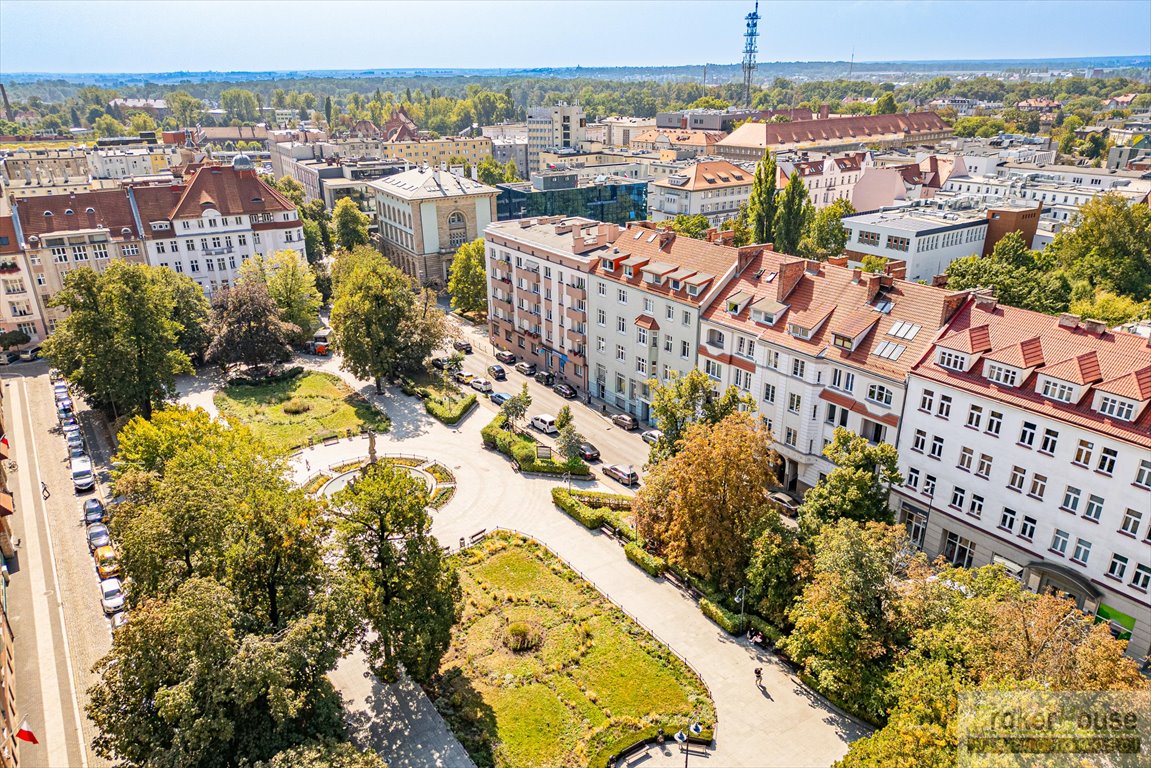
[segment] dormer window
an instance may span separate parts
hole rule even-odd
[[[946,350],[940,350],[937,361],[940,366],[947,369],[959,371],[965,371],[967,367],[968,361],[965,355],[960,354]]]
[[[753,310],[752,317],[755,322],[762,323],[768,325],[773,325],[776,320],[776,316],[774,313],[770,313],[758,310]]]
[[[1051,378],[1044,380],[1042,387],[1042,395],[1053,400],[1066,403],[1070,402],[1074,399],[1075,389],[1072,385]]]
[[[687,286],[687,292],[689,296],[697,296],[700,290],[699,286],[691,284]]]
[[[629,278],[634,277],[634,272],[633,267],[629,266],[624,266],[624,275]]]
[[[794,323],[788,323],[788,333],[796,338],[803,339],[808,339],[811,333],[810,329],[801,326]]]
[[[680,290],[681,284],[680,280],[676,279],[671,279],[670,283],[672,290]]]
[[[1012,387],[1016,386],[1018,379],[1018,372],[1016,369],[994,363],[988,363],[985,372],[986,378],[995,383],[1005,386]]]
[[[1102,415],[1109,416],[1122,421],[1130,421],[1134,418],[1135,404],[1130,401],[1112,396],[1107,395],[1103,395],[1100,400],[1098,410]]]
[[[614,271],[615,265],[614,261],[610,259],[601,259],[601,264],[602,268],[608,271]]]
[[[853,339],[847,336],[839,334],[833,334],[833,345],[839,348],[850,351],[854,349],[854,344]]]
[[[726,309],[730,314],[734,315],[738,314],[741,308],[740,304],[737,302],[732,302],[728,301]]]

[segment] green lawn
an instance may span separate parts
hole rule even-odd
[[[540,545],[510,534],[493,535],[459,555],[459,572],[464,594],[464,613],[438,677],[429,688],[434,702],[479,767],[542,768],[603,763],[607,756],[661,726],[670,734],[696,719],[709,730],[714,723],[714,707],[701,681],[675,656]],[[538,643],[526,652],[508,648],[509,628],[530,626]]]
[[[308,444],[309,439],[319,440],[334,433],[344,434],[348,428],[358,431],[362,425],[381,432],[391,426],[387,416],[376,410],[335,375],[321,372],[308,372],[293,379],[257,386],[232,385],[216,393],[213,401],[222,415],[238,420],[250,427],[255,434],[273,445],[289,450]]]

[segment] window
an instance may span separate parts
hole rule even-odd
[[[687,326],[691,326],[691,313],[688,311],[683,311],[681,319],[682,325]]]
[[[1097,495],[1093,494],[1088,497],[1088,501],[1083,516],[1088,519],[1093,521],[1098,522],[1102,514],[1104,502],[1104,499]]]
[[[597,337],[597,351],[601,353],[606,352],[606,340],[602,337]]]
[[[648,331],[643,328],[636,328],[636,342],[641,345],[646,346],[648,343]]]
[[[766,354],[766,358],[765,362],[767,367],[778,370],[779,366],[779,352],[774,350],[768,350]]]
[[[1044,383],[1042,392],[1045,397],[1061,402],[1070,402],[1074,394],[1074,390],[1072,386],[1052,379],[1047,379]]]
[[[648,363],[647,359],[641,356],[636,356],[636,369],[637,373],[645,375],[647,374]]]
[[[237,238],[238,246],[247,246],[247,236],[244,234],[240,234]]]
[[[626,361],[626,351],[623,345],[616,344],[616,359],[619,361]]]
[[[1134,509],[1126,509],[1121,525],[1121,531],[1132,536],[1137,536],[1142,518],[1142,513]]]
[[[873,384],[868,387],[867,399],[885,406],[890,406],[892,402],[892,391],[886,387],[879,385]]]
[[[969,505],[968,514],[978,518],[981,517],[984,505],[984,497],[977,494],[973,494]]]
[[[606,326],[606,312],[602,309],[597,309],[597,324],[600,326]]]
[[[961,355],[941,349],[938,360],[940,366],[948,369],[961,371],[965,370],[967,362],[966,356]]]
[[[924,451],[926,443],[926,433],[922,430],[916,430],[914,436],[912,447],[912,450],[922,453]]]
[[[983,410],[981,406],[971,404],[967,418],[966,426],[976,429],[980,428],[983,416]]]
[[[722,366],[714,360],[709,359],[705,361],[705,373],[714,380],[720,380],[722,376]]]
[[[134,256],[138,255],[139,251],[138,245],[134,244],[130,245],[126,244],[121,246],[121,252],[123,256]]]
[[[621,304],[627,304],[627,293],[625,289],[619,288],[621,289],[617,289],[617,302]]]
[[[805,372],[805,361],[797,359],[793,360],[792,371],[792,375],[803,379]]]
[[[750,390],[751,386],[752,376],[750,372],[738,369],[734,369],[734,382],[736,387],[746,392]]]
[[[940,436],[933,436],[931,448],[929,454],[930,457],[936,459],[941,459],[944,446],[944,438]]]
[[[947,531],[943,554],[946,559],[954,565],[966,568],[970,567],[973,559],[974,545],[971,541]]]
[[[674,307],[670,305],[666,305],[666,319],[670,320],[674,320]]]
[[[972,466],[974,456],[973,449],[967,447],[962,448],[957,466],[963,470],[970,471]]]
[[[673,348],[673,337],[669,334],[664,334],[664,344],[663,349],[667,352],[672,352]]]
[[[1132,420],[1134,412],[1134,404],[1129,401],[1121,400],[1117,398],[1109,396],[1103,396],[1100,403],[1099,412],[1104,415],[1112,416],[1117,419],[1125,421]]]
[[[626,332],[626,319],[621,316],[617,316],[617,321],[616,325],[618,333],[625,334]]]
[[[954,487],[950,505],[958,509],[962,509],[966,500],[966,493],[965,489],[958,487]]]
[[[1079,506],[1081,495],[1081,489],[1071,486],[1067,486],[1061,507],[1063,509],[1070,512],[1077,512]]]
[[[1132,587],[1141,591],[1147,591],[1150,583],[1151,585],[1151,567],[1144,565],[1140,565],[1136,567],[1131,583]]]
[[[920,480],[920,470],[916,468],[909,468],[904,485],[914,489],[918,489]]]
[[[788,398],[788,411],[799,414],[802,400],[801,396],[795,393],[789,393]]]
[[[1036,474],[1033,476],[1029,495],[1033,497],[1041,500],[1045,494],[1047,478],[1044,475]]]
[[[987,478],[991,471],[993,459],[990,455],[985,454],[981,454],[975,474],[980,477]]]
[[[939,404],[936,413],[936,415],[948,420],[951,412],[952,400],[951,396],[945,395],[941,395]]]
[[[839,407],[828,402],[826,410],[826,415],[825,419],[826,423],[845,428],[847,427],[849,412],[847,409]]]
[[[1025,483],[1026,471],[1022,467],[1015,466],[1012,470],[1009,481],[1008,486],[1010,488],[1017,491],[1022,491]]]
[[[768,403],[774,403],[776,398],[776,387],[768,382],[764,384],[763,400]]]
[[[1050,547],[1051,551],[1061,555],[1065,555],[1069,540],[1069,534],[1063,530],[1056,529]]]
[[[646,313],[653,313],[654,305],[652,299],[644,297],[643,301],[644,311]]]
[[[1058,439],[1058,432],[1051,429],[1045,429],[1044,435],[1041,444],[1040,451],[1049,454],[1053,454],[1056,448]]]
[[[607,292],[606,288],[606,284],[600,282],[597,286],[597,291],[598,295],[602,296],[606,296]]]
[[[1145,459],[1140,462],[1135,481],[1135,484],[1142,487],[1151,487],[1151,460]]]
[[[1013,532],[1017,519],[1017,511],[1005,507],[1002,512],[999,527]]]
[[[1037,522],[1035,518],[1027,516],[1024,516],[1020,529],[1019,534],[1020,537],[1026,540],[1031,541],[1034,537]]]
[[[1089,559],[1092,543],[1081,538],[1077,538],[1075,548],[1071,559],[1075,562],[1085,565]]]
[[[926,474],[924,480],[923,492],[926,496],[933,497],[936,489],[937,479],[934,475]]]
[[[986,375],[988,379],[996,383],[1012,387],[1016,385],[1017,378],[1018,374],[1015,370],[998,364],[990,363],[987,366],[987,371]]]
[[[832,372],[832,377],[831,386],[842,391],[850,392],[853,388],[854,382],[854,374],[835,367]]]
[[[988,422],[986,432],[993,435],[997,436],[1000,434],[1003,418],[1003,413],[996,411],[990,411],[988,417]]]
[[[785,444],[792,447],[796,446],[797,436],[796,431],[792,428],[788,427],[785,431]]]
[[[1107,575],[1117,579],[1122,579],[1125,573],[1128,562],[1128,558],[1114,553],[1108,567]]]
[[[920,409],[921,410],[929,412],[934,408],[934,392],[931,390],[924,390],[921,396]]]
[[[1089,465],[1094,451],[1094,443],[1087,440],[1079,440],[1075,456],[1073,462],[1085,466]]]
[[[1033,446],[1037,428],[1035,424],[1030,422],[1024,422],[1023,424],[1018,442],[1022,445],[1029,447]]]
[[[685,340],[681,340],[680,356],[685,359],[689,358],[690,354],[690,349],[689,342]]]
[[[1097,467],[1097,471],[1109,475],[1113,473],[1117,457],[1117,453],[1116,449],[1106,448],[1102,450]]]

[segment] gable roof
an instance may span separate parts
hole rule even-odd
[[[680,170],[665,179],[651,182],[651,186],[692,191],[743,186],[750,186],[753,182],[753,174],[726,160],[710,160],[695,163]]]
[[[850,139],[864,141],[874,137],[949,132],[949,127],[934,111],[904,114],[868,115],[776,123],[745,123],[718,143],[718,147],[751,147],[763,149],[774,146],[824,142]]]
[[[103,189],[83,192],[16,199],[12,202],[14,215],[19,217],[20,229],[25,239],[88,229],[106,228],[113,239],[138,239],[140,235],[133,212],[131,202],[125,189]]]

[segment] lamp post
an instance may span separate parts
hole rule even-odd
[[[685,757],[684,768],[688,768],[688,761],[690,754],[689,745],[688,741],[689,737],[682,729],[675,734],[674,739],[681,744],[684,750]],[[697,721],[688,727],[688,731],[695,736],[699,736],[702,732],[702,727]]]
[[[744,630],[744,615],[746,591],[746,586],[738,588],[734,598],[736,603],[740,605],[741,612],[740,613],[740,631]]]

